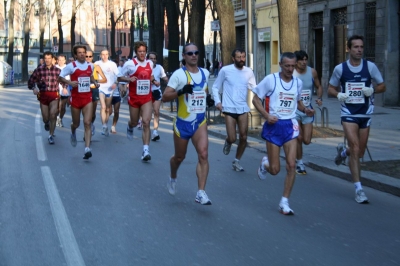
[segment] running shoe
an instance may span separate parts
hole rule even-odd
[[[137,126],[136,126],[138,130],[142,130],[142,124],[141,120],[139,120]]]
[[[346,158],[347,157],[342,157],[342,155],[341,155],[344,149],[345,149],[345,145],[343,143],[339,143],[337,147],[337,154],[335,158],[335,164],[338,166],[344,162]]]
[[[133,127],[131,130],[128,125],[127,130],[127,136],[128,140],[133,140]]]
[[[170,195],[175,195],[177,191],[176,188],[176,179],[169,178],[167,185],[168,191]]]
[[[83,159],[90,159],[88,158],[92,157],[92,153],[90,148],[86,147],[85,149],[85,153],[84,154]]]
[[[160,140],[160,137],[157,131],[154,130],[152,134],[152,136],[151,140],[154,141]]]
[[[117,133],[116,130],[115,126],[112,126],[111,129],[111,133],[116,134]]]
[[[363,204],[365,203],[369,203],[369,201],[367,197],[366,196],[365,192],[361,189],[357,190],[359,191],[356,191],[355,195],[355,199],[357,203]]]
[[[48,138],[49,145],[50,144],[54,144],[54,139],[52,135],[51,134]]]
[[[208,197],[205,191],[203,190],[199,190],[196,195],[195,200],[195,202],[199,203],[203,205],[212,205],[211,201]]]
[[[61,121],[60,117],[57,117],[56,124],[57,127],[63,127],[61,125]]]
[[[77,143],[76,134],[72,134],[71,132],[70,141],[71,145],[74,147],[76,147]]]
[[[49,122],[48,122],[44,124],[44,127],[45,131],[49,131],[50,127],[49,129]]]
[[[102,131],[101,135],[102,133],[102,135],[109,136],[109,133],[108,126],[103,126]]]
[[[62,119],[60,119],[60,127],[64,127]]]
[[[268,158],[265,156],[264,156],[261,161],[260,166],[258,169],[258,177],[262,180],[266,179],[268,171],[267,171],[265,167],[269,165]]]
[[[243,168],[239,163],[239,161],[234,160],[232,163],[233,170],[240,172],[245,170]]]
[[[95,134],[95,126],[92,122],[91,124],[91,135],[94,136]]]
[[[289,207],[289,203],[287,202],[281,201],[279,205],[279,209],[282,214],[287,215],[293,215],[294,213],[294,211]]]
[[[151,156],[149,152],[149,150],[145,149],[144,150],[142,154],[141,160],[146,162],[151,160]]]
[[[225,139],[225,143],[223,148],[223,152],[226,156],[227,155],[230,153],[231,145],[232,144],[229,144]]]
[[[306,175],[307,173],[305,169],[305,167],[303,163],[299,164],[296,166],[296,172],[297,174]]]

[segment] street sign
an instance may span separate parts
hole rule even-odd
[[[220,25],[219,20],[213,20],[215,21],[211,21],[211,31],[220,31]]]
[[[56,45],[54,46],[53,47],[53,52],[58,53],[58,46]]]

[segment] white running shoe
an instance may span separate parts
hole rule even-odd
[[[144,149],[142,155],[141,160],[146,162],[151,160],[151,156],[148,149]]]
[[[133,127],[132,129],[129,128],[129,124],[127,127],[127,136],[128,140],[133,140],[133,129],[134,131]]]
[[[108,126],[103,127],[105,126],[103,126],[102,131],[101,135],[102,133],[102,135],[109,136],[109,133]]]
[[[176,177],[175,179],[169,178],[167,185],[168,191],[170,195],[175,195],[177,191],[176,188]]]
[[[76,134],[72,134],[71,132],[70,141],[71,145],[74,147],[76,147],[77,143]]]
[[[261,161],[260,166],[258,169],[258,177],[262,180],[266,179],[267,177],[268,172],[265,168],[269,166],[268,158],[265,156],[264,156]]]
[[[51,134],[48,138],[49,145],[50,143],[51,145],[54,144],[54,139],[52,135]]]
[[[355,195],[355,199],[357,203],[363,204],[365,203],[369,203],[369,201],[367,197],[366,196],[365,192],[361,189],[357,190],[359,191],[356,191]]]
[[[195,202],[199,203],[203,205],[212,205],[211,201],[208,197],[205,191],[203,190],[199,190],[196,195]]]
[[[142,130],[142,122],[143,121],[139,120],[137,126],[136,126],[138,130]]]
[[[160,140],[160,137],[157,131],[155,129],[152,134],[151,140],[154,141]]]
[[[279,205],[279,209],[282,214],[287,215],[293,215],[294,213],[294,212],[289,206],[289,202],[287,202],[281,201]]]
[[[342,155],[341,155],[344,149],[345,149],[345,145],[343,143],[339,143],[337,147],[337,154],[334,161],[336,162],[334,163],[338,166],[344,162],[346,158],[347,157],[342,157]]]
[[[229,144],[225,139],[225,141],[223,149],[223,153],[226,155],[228,155],[230,153],[231,145],[233,144]]]
[[[84,156],[83,159],[90,159],[88,158],[92,157],[92,153],[90,148],[86,147],[85,150]]]
[[[92,122],[91,127],[91,135],[94,136],[95,134],[95,126]]]
[[[239,161],[234,160],[232,163],[233,170],[240,172],[245,170],[243,168],[239,163]]]
[[[57,127],[63,127],[61,125],[61,121],[60,117],[57,117],[56,124]]]
[[[305,169],[305,167],[303,163],[299,164],[297,164],[296,168],[296,172],[297,174],[306,175],[307,173]]]
[[[112,126],[111,129],[111,133],[116,134],[117,133],[116,130],[115,126]]]

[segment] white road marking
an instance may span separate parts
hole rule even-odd
[[[80,251],[74,235],[66,213],[62,201],[60,197],[55,183],[50,169],[48,166],[41,167],[42,175],[45,186],[51,209],[57,232],[67,264],[69,266],[84,266],[85,264]]]
[[[43,143],[42,138],[41,136],[37,136],[35,137],[36,143],[36,147],[38,160],[41,161],[47,161],[47,155],[45,151]]]
[[[36,115],[35,122],[35,132],[36,134],[40,134],[41,132],[41,126],[40,128],[41,122],[41,110],[39,109]]]

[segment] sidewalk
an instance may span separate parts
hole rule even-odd
[[[400,125],[399,121],[400,113],[400,108],[395,107],[391,108],[376,106],[373,113],[368,145],[369,155],[366,150],[362,163],[368,164],[369,161],[400,160]],[[307,146],[303,146],[303,160],[306,166],[316,170],[321,171],[327,174],[351,181],[351,176],[349,168],[347,165],[336,166],[333,160],[336,154],[336,150],[337,144],[344,141],[344,137],[334,137],[330,138],[318,138],[312,139],[312,143]],[[400,197],[400,180],[396,178],[368,171],[362,171],[361,176],[363,185],[395,195]],[[340,104],[336,98],[328,98],[324,91],[323,106],[326,113],[325,125],[330,128],[342,131],[342,127],[340,121]],[[226,136],[225,124],[213,124],[208,126],[209,134],[224,139]],[[265,142],[256,138],[248,137],[248,146],[266,153]],[[171,120],[176,116],[176,112],[170,112],[170,103],[164,103],[160,111],[160,116]],[[316,107],[316,114],[317,126],[321,126],[321,112]],[[209,84],[210,90],[215,79],[211,78]],[[213,118],[215,112],[211,111],[209,116]],[[220,112],[216,111],[214,116],[219,116]],[[261,128],[261,125],[254,125],[254,127]],[[283,157],[283,151],[281,151],[281,157]]]

